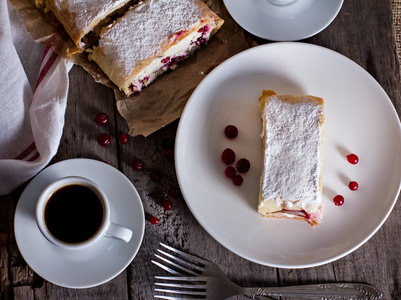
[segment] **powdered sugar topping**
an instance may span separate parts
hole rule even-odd
[[[323,109],[321,105],[317,105],[309,102],[293,103],[284,102],[277,99],[276,96],[272,96],[266,104],[264,116],[264,122],[266,122],[266,130],[264,166],[266,172],[262,175],[263,179],[262,194],[264,199],[276,199],[280,202],[284,199],[295,202],[293,203],[306,211],[317,210],[320,206],[321,197],[319,189],[319,182],[321,170],[320,158],[322,129],[320,124],[323,113]],[[289,206],[293,204],[287,203]]]
[[[190,29],[200,22],[202,12],[193,0],[149,0],[141,3],[128,11],[124,17],[111,26],[103,33],[98,46],[99,50],[107,48],[107,56],[113,57],[113,62],[119,64],[114,69],[122,73],[121,76],[128,76],[139,62],[162,54],[160,45],[176,33]]]
[[[62,12],[64,11],[68,12],[69,16],[68,15],[69,20],[75,23],[75,27],[81,29],[86,33],[90,30],[94,22],[94,26],[103,18],[126,3],[128,0],[99,0],[95,1],[92,5],[88,4],[88,0],[55,0],[54,3],[55,7],[59,10],[62,18]]]

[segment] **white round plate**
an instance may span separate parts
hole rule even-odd
[[[377,231],[389,215],[399,195],[401,178],[401,129],[399,119],[391,102],[385,92],[371,75],[351,60],[331,50],[310,44],[284,42],[259,46],[245,51],[227,60],[211,72],[200,84],[194,92],[185,108],[179,124],[176,140],[176,171],[183,195],[192,213],[207,232],[228,249],[242,257],[257,263],[274,267],[291,268],[302,268],[315,266],[330,262],[342,257],[359,247]],[[308,94],[325,98],[325,133],[323,183],[323,219],[320,225],[314,228],[305,222],[295,220],[264,218],[257,213],[259,182],[262,160],[261,122],[258,99],[264,89],[272,89],[278,94]],[[244,157],[250,159],[251,169],[244,176],[244,184],[237,188],[224,174],[225,167],[221,161],[221,152],[228,147],[236,151],[237,159]],[[237,125],[240,135],[234,140],[225,139],[223,131],[228,124]],[[345,198],[344,206],[334,206],[332,199],[336,194],[342,194]],[[355,165],[348,163],[346,157],[350,152],[359,155],[359,163]],[[359,191],[350,191],[347,184],[351,180],[359,182]]]
[[[17,205],[14,222],[16,242],[23,257],[29,266],[39,275],[48,281],[60,286],[72,288],[88,288],[107,282],[122,272],[134,258],[142,243],[145,225],[144,211],[140,197],[132,183],[118,170],[104,162],[88,159],[71,159],[54,164],[45,169],[32,180],[22,194]],[[56,179],[70,175],[86,177],[101,186],[110,201],[111,217],[112,221],[129,228],[133,231],[132,239],[127,243],[114,239],[105,237],[96,244],[80,250],[68,250],[59,248],[46,240],[39,230],[35,218],[35,207],[37,199],[43,188]]]
[[[318,33],[324,29],[335,19],[343,4],[343,0],[298,0],[292,4],[284,6],[276,6],[271,4],[265,0],[223,0],[228,11],[233,18],[242,28],[255,35],[262,38],[274,41],[294,41],[304,39],[312,36]]]

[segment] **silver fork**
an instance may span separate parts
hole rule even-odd
[[[224,272],[215,264],[209,261],[190,254],[186,253],[167,245],[160,243],[160,245],[169,250],[179,255],[184,259],[178,257],[159,249],[156,250],[161,254],[165,256],[164,257],[157,254],[154,255],[162,261],[180,270],[178,271],[153,260],[151,262],[155,264],[166,271],[174,275],[183,276],[209,276],[216,277],[224,279],[228,279]],[[177,262],[169,260],[172,259]]]
[[[226,286],[228,290],[237,291],[240,289],[246,289],[245,295],[254,299],[255,297],[266,298],[263,296],[285,296],[290,297],[295,294],[298,297],[305,297],[311,299],[325,299],[329,296],[333,299],[381,299],[381,292],[374,287],[364,284],[341,283],[329,284],[304,285],[291,287],[248,288],[242,288],[233,283],[223,272],[217,265],[209,261],[184,252],[164,244],[160,243],[161,246],[182,257],[180,258],[157,248],[157,250],[161,255],[155,254],[156,257],[165,263],[165,264],[152,260],[153,263],[170,273],[181,277],[155,277],[159,279],[164,278],[173,278],[168,280],[184,278],[190,281],[195,281],[200,278],[214,277],[218,278],[214,282],[218,281]],[[314,292],[315,288],[320,293],[315,296]],[[163,298],[166,299],[185,299],[183,298]],[[168,266],[174,266],[177,269],[173,269]],[[212,299],[226,299],[224,298],[209,298]],[[195,277],[184,277],[182,276],[197,276]],[[161,296],[154,296],[160,298]]]
[[[369,285],[364,284],[342,283],[337,283],[305,285],[284,287],[252,288],[241,287],[228,280],[224,280],[216,277],[172,277],[156,276],[155,278],[166,282],[158,282],[154,285],[164,287],[168,289],[156,288],[155,291],[170,294],[177,294],[192,298],[186,298],[171,296],[159,295],[155,295],[155,298],[172,300],[195,299],[204,299],[223,300],[235,295],[246,295],[252,298],[258,295],[263,295],[279,297],[294,297],[306,299],[315,299],[372,300],[381,298],[381,293],[375,288]]]

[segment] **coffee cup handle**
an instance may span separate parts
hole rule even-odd
[[[131,230],[127,228],[117,224],[110,222],[110,224],[108,228],[105,236],[110,238],[114,238],[128,243],[130,240],[133,234]]]

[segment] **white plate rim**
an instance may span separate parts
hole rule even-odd
[[[275,47],[310,47],[328,53],[346,61],[354,68],[358,69],[376,83],[376,87],[384,96],[389,101],[385,104],[389,105],[394,118],[396,118],[398,126],[397,128],[399,136],[401,136],[401,124],[397,113],[391,101],[385,91],[376,80],[364,69],[352,60],[337,52],[321,46],[299,42],[279,42],[258,46],[244,51],[228,59],[213,70],[198,86],[195,90],[187,103],[180,120],[177,131],[176,140],[175,162],[176,166],[177,178],[184,198],[191,212],[202,227],[217,241],[229,250],[242,257],[249,260],[263,265],[280,268],[290,268],[294,269],[314,267],[326,264],[337,260],[353,252],[364,244],[377,232],[387,219],[393,209],[396,202],[400,194],[401,186],[401,177],[399,178],[394,199],[382,219],[373,230],[358,243],[351,247],[347,250],[332,257],[311,263],[303,264],[287,264],[268,262],[256,259],[238,251],[227,245],[219,239],[216,233],[210,231],[202,219],[198,212],[194,210],[189,199],[186,186],[182,186],[181,168],[183,168],[180,163],[180,156],[182,152],[181,142],[181,133],[187,125],[185,120],[186,116],[186,111],[190,109],[192,103],[197,96],[199,90],[203,89],[206,81],[228,65],[233,61],[239,59],[248,53],[256,52],[265,49]]]

